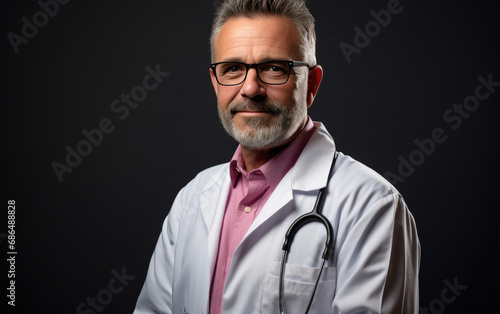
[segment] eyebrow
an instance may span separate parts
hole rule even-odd
[[[267,61],[278,60],[289,61],[289,58],[275,57],[269,57],[271,58],[266,58],[256,63],[266,62]],[[233,57],[235,58],[230,58],[220,61],[221,62],[235,62],[246,63],[243,59],[238,57]]]
[[[231,58],[220,61],[222,62],[239,62],[244,63],[243,59],[236,57],[235,58]]]

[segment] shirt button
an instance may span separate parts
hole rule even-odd
[[[244,208],[244,210],[247,214],[248,213],[251,211],[251,207],[247,206]]]

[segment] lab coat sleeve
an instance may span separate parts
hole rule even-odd
[[[333,313],[339,314],[352,313],[402,313],[407,314],[418,313],[418,274],[420,259],[420,246],[414,220],[400,195],[395,193],[384,197],[360,213],[349,213],[350,223],[346,224],[339,232],[340,241],[337,258],[337,284],[336,295],[333,301]]]
[[[151,258],[145,282],[136,304],[134,314],[141,314],[172,313],[172,290],[174,263],[174,253],[181,212],[181,191],[176,198],[170,211],[163,224],[162,231],[156,245],[152,258]]]

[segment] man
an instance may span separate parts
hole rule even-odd
[[[325,227],[318,223],[305,224],[296,235],[287,258],[282,301],[284,313],[305,313],[310,299],[313,295],[309,313],[418,313],[418,274],[420,251],[414,220],[398,192],[378,174],[348,156],[339,153],[331,175],[329,170],[336,152],[333,140],[323,125],[308,118],[307,109],[313,102],[322,78],[322,68],[316,64],[314,21],[302,0],[230,0],[222,3],[218,10],[213,24],[211,41],[212,53],[211,78],[217,97],[219,114],[225,130],[240,143],[231,162],[204,170],[180,191],[168,215],[151,261],[145,283],[136,305],[135,313],[280,313],[280,263],[282,259],[282,244],[288,228],[297,217],[312,210],[319,190],[328,184],[322,211],[333,227],[335,246],[320,273],[320,265],[326,237]],[[320,280],[313,296],[317,276]]]

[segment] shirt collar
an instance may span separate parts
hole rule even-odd
[[[238,145],[238,146],[231,160],[230,165],[230,172],[231,182],[233,189],[236,184],[241,173],[242,174],[243,172],[243,175],[247,176],[248,174],[244,168],[244,163],[241,152],[241,145]]]
[[[284,176],[294,165],[309,140],[316,129],[316,127],[310,118],[308,117],[307,123],[297,137],[280,152],[266,163],[252,172],[260,171],[265,177],[269,186],[273,189],[275,188]],[[230,162],[230,175],[232,187],[234,188],[241,174],[247,176],[248,174],[244,167],[244,163],[241,152],[241,145],[238,146]]]

